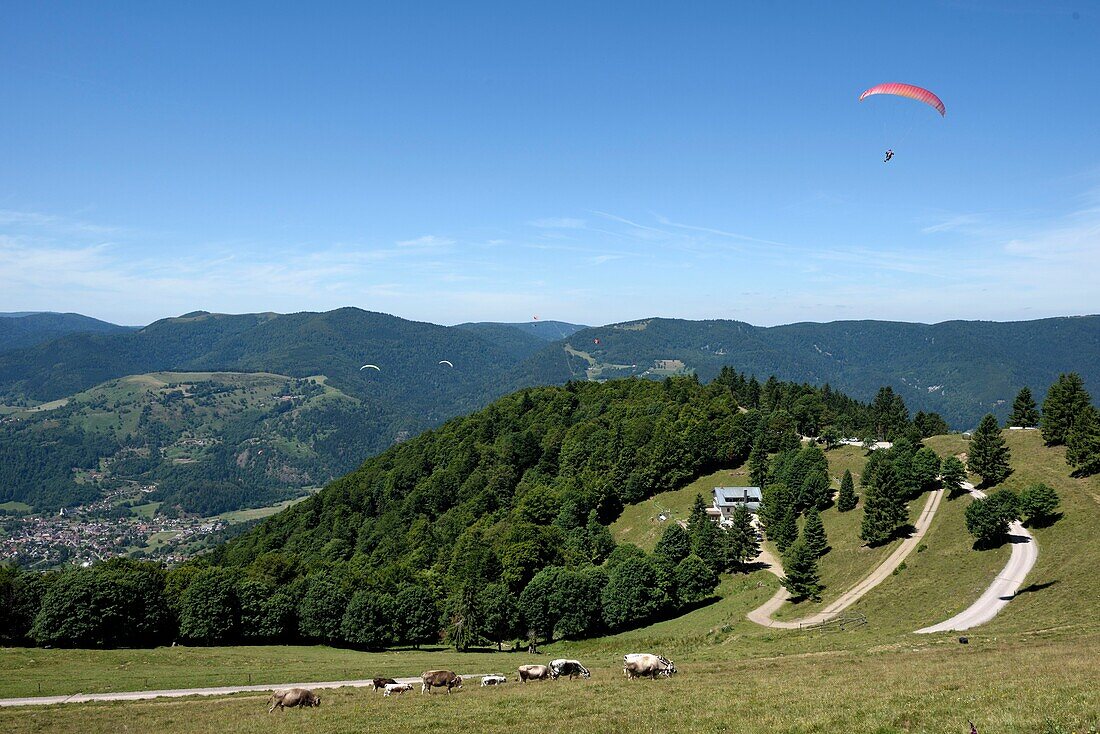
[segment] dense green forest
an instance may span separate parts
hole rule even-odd
[[[55,645],[149,644],[148,629],[133,627],[124,641],[89,617],[88,609],[108,604],[120,614],[145,614],[164,621],[153,637],[197,642],[314,640],[369,648],[438,640],[443,632],[456,647],[521,638],[580,637],[638,624],[706,601],[722,572],[738,572],[755,553],[755,536],[745,522],[726,529],[694,515],[686,531],[671,527],[651,555],[631,545],[615,545],[607,526],[626,504],[682,485],[715,468],[741,465],[754,449],[783,453],[801,445],[800,433],[873,433],[920,438],[902,401],[886,387],[871,404],[862,404],[832,390],[770,380],[763,383],[728,369],[706,386],[693,377],[568,384],[520,391],[383,452],[322,491],[195,561],[168,572],[118,563],[42,576],[10,572],[0,590],[11,598],[7,637]]]

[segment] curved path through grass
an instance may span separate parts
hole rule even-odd
[[[168,697],[204,696],[225,695],[246,692],[264,692],[294,688],[306,688],[318,690],[347,687],[363,688],[373,686],[372,679],[361,679],[324,682],[250,685],[177,689],[115,692],[111,693],[85,694],[80,693],[67,696],[42,696],[7,699],[0,699],[0,707],[58,704],[65,703],[81,703],[93,701],[129,701]],[[478,682],[484,674],[467,674],[462,676],[464,684]],[[397,682],[418,685],[422,682],[420,677],[395,678]]]
[[[788,621],[775,620],[771,617],[789,597],[789,592],[783,587],[764,604],[746,614],[749,620],[767,627],[787,629],[796,629],[825,622],[834,618],[891,575],[907,556],[915,549],[929,527],[945,491],[940,489],[931,493],[916,523],[914,532],[900,544],[888,558],[867,576],[820,612],[798,620]],[[782,577],[782,567],[772,555],[763,550],[757,560],[765,564],[772,573]]]
[[[1038,548],[1033,536],[1017,521],[1010,525],[1011,554],[1007,564],[977,601],[962,612],[941,623],[916,630],[918,634],[952,631],[963,631],[990,621],[1011,601],[1038,559]],[[974,488],[972,484],[964,482],[962,486],[974,497],[980,499],[985,497],[984,493]]]

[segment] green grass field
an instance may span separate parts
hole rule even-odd
[[[244,694],[222,697],[0,709],[0,732],[234,731],[415,732],[450,729],[493,733],[536,727],[541,732],[870,732],[966,732],[969,718],[985,733],[1085,734],[1100,722],[1095,660],[1100,659],[1100,583],[1094,571],[1100,563],[1100,478],[1070,479],[1061,450],[1045,448],[1035,432],[1006,432],[1016,470],[1005,484],[1017,488],[1045,480],[1060,493],[1065,516],[1051,527],[1035,529],[1040,559],[1024,590],[993,622],[969,632],[970,645],[959,645],[956,634],[914,635],[912,630],[947,618],[972,603],[1005,563],[1008,548],[976,552],[962,520],[969,497],[943,501],[921,549],[907,558],[905,568],[869,593],[855,608],[868,616],[867,626],[844,632],[770,630],[748,622],[744,614],[773,595],[778,579],[763,571],[723,578],[717,600],[681,616],[603,638],[547,645],[539,654],[482,652],[461,654],[446,650],[363,653],[319,647],[162,648],[155,650],[84,651],[0,649],[0,697],[170,687],[415,675],[425,668],[447,667],[467,672],[514,672],[516,665],[562,656],[581,658],[593,671],[592,680],[480,688],[471,684],[457,694],[384,699],[370,690],[341,689],[325,692],[321,709],[265,714],[266,695]],[[645,650],[664,653],[676,661],[680,673],[671,680],[628,682],[621,677],[621,654]],[[642,503],[626,510],[615,528],[616,537],[649,547],[659,534],[653,503]],[[719,483],[734,483],[739,475],[719,473],[656,499],[664,509],[685,514],[696,492]],[[965,440],[952,435],[928,441],[943,455],[965,451]]]

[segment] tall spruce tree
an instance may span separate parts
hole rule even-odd
[[[748,459],[750,481],[755,486],[762,488],[768,484],[769,462],[767,452],[759,438],[753,446]]]
[[[817,558],[804,539],[800,537],[788,549],[783,555],[782,561],[785,575],[781,582],[788,589],[795,601],[809,598],[818,600],[821,589],[820,576],[817,564]]]
[[[760,553],[760,546],[756,530],[753,525],[752,514],[744,505],[736,507],[733,514],[731,526],[724,533],[725,549],[725,560],[726,570],[743,570],[746,564],[757,557]]]
[[[701,494],[697,494],[694,500],[687,523],[687,533],[693,537],[698,533],[699,528],[706,524],[713,524],[708,516],[706,510],[707,506]]]
[[[807,546],[817,559],[823,556],[829,549],[827,538],[820,513],[814,506],[807,510],[805,522],[802,532],[802,536]]]
[[[666,561],[671,565],[675,565],[692,553],[692,538],[685,529],[675,522],[671,522],[662,534],[654,549],[654,555]]]
[[[783,510],[778,523],[773,532],[769,530],[769,538],[774,542],[781,553],[784,553],[798,537],[797,514],[793,504],[788,504]]]
[[[1100,414],[1091,404],[1086,406],[1081,410],[1067,436],[1066,443],[1066,459],[1068,464],[1074,468],[1076,474],[1080,476],[1088,476],[1100,472]]]
[[[903,497],[903,491],[895,466],[887,461],[879,468],[871,485],[864,493],[863,499],[864,513],[860,536],[868,545],[877,545],[888,541],[903,527],[908,524],[908,510]]]
[[[840,489],[837,501],[837,508],[839,512],[846,512],[855,508],[858,502],[858,498],[855,493],[854,488],[854,482],[850,470],[845,470],[841,483]]]
[[[1008,422],[1008,426],[1023,427],[1030,427],[1039,426],[1040,416],[1037,405],[1029,388],[1025,385],[1018,393],[1014,401],[1012,413]]]
[[[1063,373],[1051,386],[1042,407],[1041,430],[1045,442],[1049,445],[1059,445],[1065,443],[1074,422],[1083,409],[1092,402],[1081,378],[1077,373]]]
[[[967,465],[970,472],[982,476],[983,484],[990,486],[1000,483],[1010,475],[1012,470],[1009,464],[1010,451],[1002,435],[1000,426],[993,414],[986,414],[973,434],[969,444]]]

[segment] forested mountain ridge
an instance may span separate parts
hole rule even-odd
[[[1007,417],[1016,390],[1025,385],[1040,393],[1063,372],[1075,371],[1095,393],[1100,384],[1100,315],[1015,322],[952,321],[932,325],[877,321],[845,321],[760,327],[741,322],[720,320],[694,321],[655,318],[581,330],[565,341],[591,360],[564,363],[555,344],[547,347],[531,362],[541,362],[549,382],[569,379],[576,370],[601,365],[618,365],[616,375],[653,374],[656,360],[681,360],[684,371],[691,371],[708,381],[726,364],[746,373],[815,384],[828,384],[859,399],[869,400],[882,385],[891,385],[912,409],[939,412],[957,430],[971,429],[989,411],[1001,418]]]
[[[505,333],[515,331],[534,337],[543,342],[565,339],[576,332],[589,327],[565,322],[536,320],[529,322],[513,323],[491,322],[469,322],[456,325],[456,328],[462,328],[489,333],[495,336],[499,336]]]
[[[78,314],[49,312],[33,313],[24,313],[0,313],[0,353],[32,346],[50,341],[71,333],[118,333],[130,331],[130,327],[121,326]]]
[[[359,557],[374,567],[410,561],[415,567],[459,562],[461,548],[471,543],[506,546],[522,535],[529,557],[520,554],[498,559],[503,566],[533,564],[559,552],[561,543],[536,543],[544,534],[575,528],[591,511],[602,524],[612,521],[624,505],[677,486],[716,466],[740,466],[756,442],[770,452],[800,446],[799,434],[832,428],[843,433],[873,431],[876,424],[891,435],[914,431],[896,397],[888,390],[870,407],[832,390],[770,380],[763,384],[727,369],[706,386],[693,377],[674,377],[660,382],[637,379],[526,389],[500,399],[480,411],[450,421],[366,461],[360,468],[328,485],[321,493],[265,521],[260,527],[218,551],[218,560],[241,566],[270,551],[291,552],[308,564]]]

